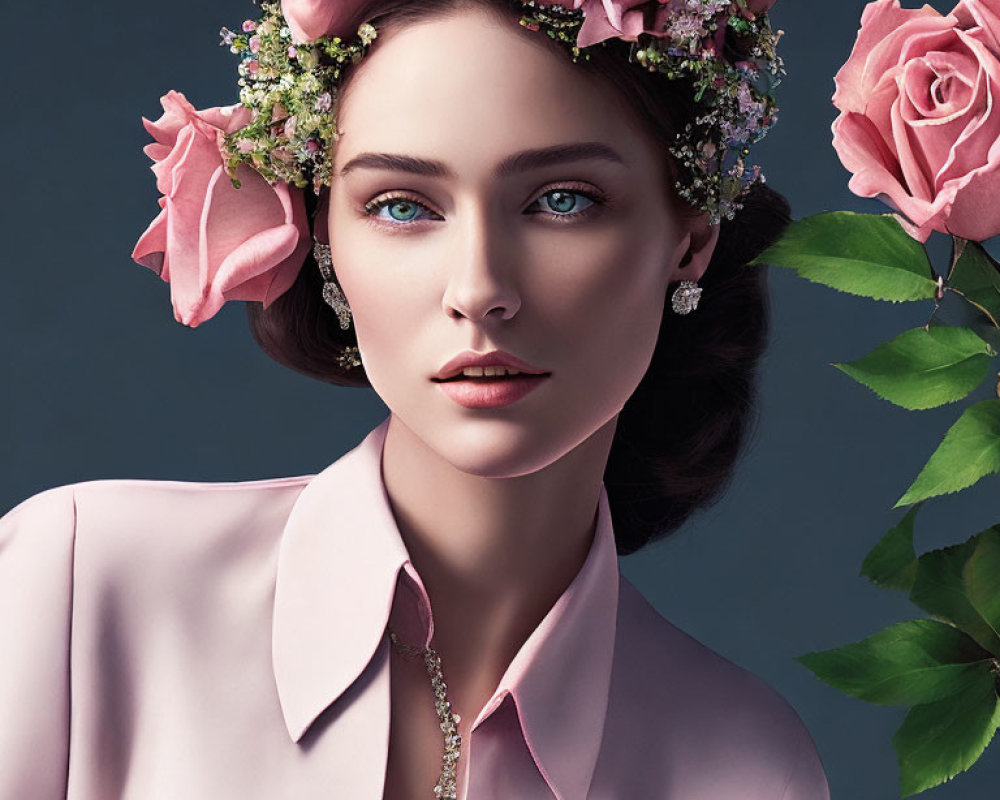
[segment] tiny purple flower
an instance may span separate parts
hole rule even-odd
[[[259,36],[255,35],[249,38],[248,46],[251,53],[255,53],[259,52],[260,42]]]
[[[297,54],[297,50],[294,45],[290,45],[287,50],[287,55],[288,53],[289,58],[296,58]]]

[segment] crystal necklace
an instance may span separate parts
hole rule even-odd
[[[421,655],[430,676],[435,698],[435,707],[444,736],[445,747],[442,766],[442,772],[434,791],[435,798],[439,800],[457,800],[456,771],[462,740],[457,727],[461,716],[451,713],[451,704],[446,694],[447,686],[443,678],[440,658],[432,647],[420,648],[403,643],[390,628],[390,639],[395,648],[405,660],[410,661]]]

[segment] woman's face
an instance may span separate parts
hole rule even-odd
[[[655,344],[670,281],[700,277],[715,241],[710,232],[677,271],[693,240],[667,198],[658,146],[631,125],[613,93],[589,79],[567,58],[527,39],[538,34],[500,23],[479,10],[465,10],[380,37],[358,67],[341,107],[328,221],[334,268],[353,313],[360,352],[370,382],[392,413],[431,449],[466,473],[497,477],[520,475],[545,467],[613,421],[647,370]],[[446,362],[467,348],[481,353],[501,348],[547,374],[530,392],[510,404],[473,409],[456,401],[432,378]],[[569,147],[588,152],[559,159],[517,154]],[[417,171],[400,168],[369,154],[386,154],[426,166]]]

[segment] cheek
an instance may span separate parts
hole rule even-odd
[[[557,267],[532,271],[531,285],[525,287],[526,297],[545,298],[545,315],[556,329],[565,330],[568,342],[581,341],[579,337],[599,339],[608,332],[622,330],[640,333],[652,324],[658,328],[670,272],[663,241],[647,234],[643,236],[597,239],[566,247],[549,261]]]
[[[535,298],[545,298],[545,306],[540,311],[550,338],[544,345],[544,352],[553,354],[558,361],[572,365],[571,375],[575,391],[590,393],[610,411],[617,411],[632,393],[648,367],[656,342],[663,314],[669,270],[662,243],[650,246],[647,238],[622,241],[576,253],[576,258],[559,270],[539,273],[551,281],[547,287],[539,277],[529,291]]]
[[[362,353],[370,356],[367,362],[376,368],[383,362],[401,363],[412,357],[411,348],[417,333],[428,320],[427,308],[413,292],[409,292],[404,282],[360,280],[356,279],[347,281],[342,284],[352,310],[353,322]]]

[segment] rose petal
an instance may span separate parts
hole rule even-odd
[[[981,0],[961,0],[951,13],[956,17],[960,26],[965,30],[978,29],[980,40],[995,53],[1000,53],[1000,8],[992,8],[986,3]]]
[[[927,54],[922,58],[913,60],[906,64],[902,80],[903,96],[912,110],[911,125],[938,126],[950,122],[967,109],[973,94],[979,67],[974,58],[965,53],[935,51]]]
[[[930,62],[939,61],[946,56],[954,58],[957,54],[931,53],[927,58],[913,61],[908,64],[901,80],[903,91],[899,99],[901,125],[895,132],[895,136],[904,136],[911,149],[909,156],[915,162],[906,165],[922,175],[928,187],[928,199],[941,185],[936,179],[954,158],[954,144],[962,135],[969,122],[965,109],[954,110],[950,115],[936,118],[924,116],[925,109],[916,107],[914,99],[919,99],[925,105],[933,101],[925,96],[931,91],[930,84],[931,78],[935,73]],[[970,59],[964,59],[970,63],[957,65],[972,71],[974,80],[978,66]]]
[[[147,132],[155,138],[157,145],[172,147],[176,141],[177,134],[188,122],[195,109],[183,94],[174,90],[170,90],[159,99],[164,112],[156,121],[151,121],[143,117],[142,122]]]
[[[910,129],[903,118],[901,111],[902,99],[897,97],[896,101],[893,105],[891,115],[894,142],[898,153],[898,159],[904,178],[903,182],[910,195],[917,199],[931,202],[933,197],[931,184],[928,176],[929,172],[921,157],[922,153],[914,148],[910,138]]]
[[[277,184],[272,188],[258,173],[243,165],[237,174],[243,184],[241,190],[234,189],[227,176],[215,175],[208,191],[211,201],[206,204],[202,224],[201,264],[207,271],[205,278],[215,292],[221,296],[226,291],[235,299],[263,301],[263,297],[239,291],[239,284],[278,266],[296,251],[301,249],[300,267],[306,251],[298,247],[301,240],[308,244],[308,226],[301,191],[291,195],[287,184]]]
[[[291,32],[293,41],[299,43],[311,41],[323,36],[337,36],[346,37],[355,33],[346,26],[360,11],[364,3],[357,0],[281,0],[281,10]]]
[[[187,156],[188,152],[198,137],[197,131],[191,126],[185,126],[178,135],[176,143],[164,159],[149,167],[156,177],[156,186],[163,196],[170,196],[174,190],[174,178],[175,172]]]
[[[609,22],[613,29],[620,33],[626,33],[624,18],[627,14],[630,18],[630,27],[634,28],[638,23],[638,29],[635,33],[642,32],[642,10],[635,13],[633,9],[646,3],[648,0],[600,0],[600,2],[588,2],[584,4],[586,13],[591,16],[602,15]]]
[[[911,196],[905,184],[898,160],[888,149],[884,140],[870,120],[862,114],[850,112],[840,114],[833,124],[834,147],[844,166],[853,174],[848,187],[855,194],[862,197],[890,198],[892,207],[909,218],[920,231],[921,241],[925,241],[933,230],[943,230],[942,213],[947,207],[947,199],[943,196],[934,204]]]
[[[842,112],[833,123],[833,146],[845,168],[853,174],[851,190],[863,197],[875,197],[888,185],[902,190],[903,177],[894,153],[890,150],[870,119],[862,114],[851,112]]]
[[[584,4],[584,20],[578,32],[576,45],[581,48],[588,47],[607,39],[617,37],[620,32],[611,22],[605,14],[600,0],[587,0]]]
[[[974,241],[984,241],[1000,233],[1000,204],[996,201],[1000,190],[1000,152],[994,158],[992,164],[984,168],[973,172],[958,181],[953,189],[955,197],[951,207],[947,224],[948,231],[954,235]]]
[[[162,277],[164,258],[164,254],[166,250],[166,233],[167,215],[162,210],[152,221],[136,243],[131,256],[136,262],[154,271],[157,275]]]
[[[224,175],[220,154],[214,142],[200,135],[193,135],[193,128],[187,128],[182,135],[191,130],[192,143],[173,173],[173,191],[167,199],[166,211],[168,216],[167,235],[171,273],[171,294],[177,318],[185,324],[191,324],[193,319],[207,319],[219,309],[202,310],[208,294],[206,282],[207,270],[201,259],[202,240],[201,222],[208,200],[208,188],[220,173]]]
[[[305,257],[308,240],[301,236],[301,232],[294,224],[286,224],[256,233],[230,254],[219,268],[215,288],[224,294],[226,300],[258,301],[268,305],[293,283]],[[272,285],[278,277],[286,284],[277,291],[272,291]]]
[[[878,0],[867,5],[864,10],[858,35],[850,56],[835,77],[836,90],[832,101],[840,111],[861,111],[872,88],[890,68],[898,64],[900,49],[909,37],[925,31],[935,31],[950,28],[951,22],[929,6],[916,10],[900,8],[899,0]],[[906,24],[905,32],[898,30]]]
[[[873,123],[879,135],[897,162],[899,157],[894,137],[892,121],[892,109],[899,96],[898,82],[902,67],[895,67],[884,75],[882,81],[874,88],[861,112]]]
[[[957,137],[953,136],[953,144],[949,158],[935,177],[937,185],[942,188],[946,183],[985,165],[996,163],[998,155],[994,154],[997,146],[1000,121],[997,116],[997,94],[1000,90],[1000,64],[983,44],[963,32],[963,40],[976,57],[977,64],[981,67],[976,77],[976,83],[963,118],[965,123],[964,129]]]

